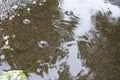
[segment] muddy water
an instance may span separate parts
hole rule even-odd
[[[12,5],[12,3],[15,3],[14,8],[17,8],[12,10],[11,6],[6,7],[6,12],[1,6],[1,15],[0,34],[0,75],[5,70],[24,70],[28,75],[29,80],[119,80],[120,72],[120,48],[119,50],[120,44],[120,23],[119,17],[120,9],[116,6],[102,0],[101,1],[97,0],[84,0],[86,1],[78,0],[61,0],[57,1],[55,0],[51,0],[32,1],[28,2],[20,0],[16,3],[14,1],[8,4]],[[20,5],[24,3],[26,4],[26,6]],[[2,15],[2,12],[7,14]],[[19,8],[15,5],[19,5]],[[7,15],[9,17],[3,17]]]

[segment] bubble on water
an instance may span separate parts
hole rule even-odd
[[[65,11],[65,14],[69,16],[73,15],[73,11]]]
[[[25,24],[29,24],[30,22],[30,20],[28,19],[24,19],[23,22]]]
[[[46,41],[39,41],[38,44],[39,47],[44,48],[48,46],[48,42]]]
[[[0,55],[0,59],[3,60],[5,59],[5,55]]]

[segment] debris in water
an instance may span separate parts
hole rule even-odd
[[[23,22],[25,24],[29,24],[30,22],[30,20],[28,19],[24,19]]]
[[[44,48],[48,46],[48,42],[46,41],[39,41],[38,44],[39,47]]]

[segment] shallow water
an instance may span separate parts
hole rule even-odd
[[[120,13],[120,8],[111,1],[111,3],[107,1],[101,0],[62,0],[38,0],[30,1],[26,2],[26,0],[19,0],[16,4],[16,0],[11,0],[11,2],[5,2],[6,5],[12,5],[5,8],[4,6],[0,8],[1,10],[0,14],[1,18],[0,31],[0,75],[5,70],[24,70],[28,75],[29,80],[119,80],[120,72],[120,61],[119,57],[120,57],[119,51],[120,43],[119,41],[120,37],[120,19],[119,21]],[[5,0],[1,0],[0,4]],[[19,5],[19,8],[16,6],[15,5]],[[15,8],[17,9],[13,9],[13,5]],[[23,6],[23,4],[26,5],[27,6]]]

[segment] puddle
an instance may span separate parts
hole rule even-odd
[[[0,10],[1,10],[0,15],[1,22],[0,27],[0,75],[5,70],[22,70],[27,72],[29,80],[119,80],[119,73],[120,69],[119,60],[119,54],[120,50],[119,49],[120,45],[119,38],[120,40],[119,33],[120,28],[119,26],[120,8],[110,0],[81,0],[23,0],[0,0],[0,5],[1,3]],[[114,2],[118,2],[117,0]]]

